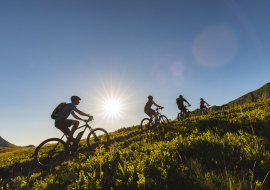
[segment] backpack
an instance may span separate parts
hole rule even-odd
[[[67,104],[66,102],[63,102],[61,103],[56,107],[51,115],[52,120],[53,119],[57,119],[55,118],[60,117],[58,115],[63,109]]]

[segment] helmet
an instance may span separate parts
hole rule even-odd
[[[184,96],[180,95],[178,96],[181,98]]]
[[[82,100],[77,96],[72,96],[71,99],[72,102],[76,100]]]
[[[203,100],[203,98],[200,98],[200,100]]]
[[[154,97],[150,95],[149,94],[148,99],[152,100],[153,98]]]

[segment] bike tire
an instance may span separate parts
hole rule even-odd
[[[164,115],[161,115],[159,118],[160,126],[165,129],[166,128],[169,126],[169,122],[168,118]]]
[[[184,119],[184,115],[180,113],[179,112],[177,117],[178,121],[180,121]]]
[[[153,124],[150,120],[149,118],[144,118],[141,122],[140,128],[141,126],[141,131],[143,131],[143,126],[145,126],[145,128],[149,130],[153,128]]]
[[[87,137],[87,145],[89,150],[91,151],[95,151],[97,147],[99,150],[99,147],[103,145],[103,146],[107,151],[109,144],[109,136],[106,130],[101,128],[96,128],[89,133]],[[93,138],[95,139],[90,139]]]
[[[48,169],[55,166],[60,164],[64,161],[66,157],[68,152],[67,149],[67,144],[61,139],[55,138],[52,138],[48,139],[39,144],[34,153],[34,158],[36,162],[37,166],[43,169]],[[60,151],[58,152],[52,151],[55,149]],[[53,158],[51,157],[54,156],[55,153],[59,153]],[[59,142],[59,144],[56,145],[57,142]]]

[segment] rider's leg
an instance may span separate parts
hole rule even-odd
[[[153,116],[154,115],[150,114],[150,121],[153,121]]]
[[[183,117],[186,118],[187,116],[186,108],[185,108],[181,110],[183,113]]]
[[[73,137],[73,135],[77,129],[79,125],[79,121],[75,120],[73,120],[72,123],[73,126],[71,130],[68,135],[69,137]]]
[[[203,106],[200,106],[201,113],[203,116],[204,112]]]
[[[157,115],[157,111],[155,114],[155,119],[156,123],[160,123],[159,122]]]

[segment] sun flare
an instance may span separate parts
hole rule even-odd
[[[110,117],[112,117],[112,118],[117,116],[121,113],[122,107],[121,102],[117,100],[111,99],[107,100],[106,100],[104,104],[104,110],[106,114]]]

